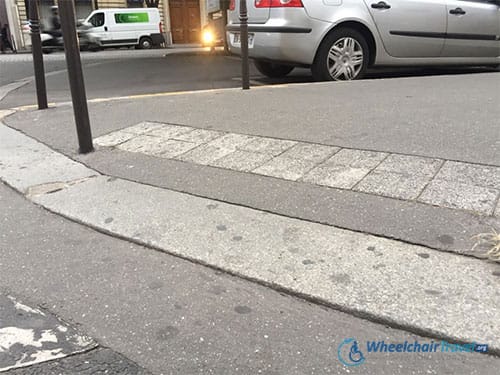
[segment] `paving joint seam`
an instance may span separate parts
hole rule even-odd
[[[434,181],[436,177],[440,172],[445,164],[447,160],[448,159],[446,159],[436,158],[441,161],[441,163],[439,167],[433,175],[425,185],[418,195],[414,200],[414,201],[419,202],[421,197],[424,193],[428,186]]]
[[[354,185],[349,189],[345,189],[345,190],[358,191],[356,188],[361,182],[377,168],[386,160],[387,160],[392,153],[388,152],[386,156],[374,167],[362,178]],[[403,200],[405,199],[397,198]],[[370,194],[368,193],[367,193],[365,194]],[[372,195],[374,195],[373,193]],[[392,198],[391,196],[390,198]]]

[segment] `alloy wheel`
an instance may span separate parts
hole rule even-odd
[[[328,71],[333,80],[352,80],[356,78],[362,69],[364,60],[363,48],[357,40],[351,37],[344,37],[337,40],[330,49],[327,58],[327,63]]]

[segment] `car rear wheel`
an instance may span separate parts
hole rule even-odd
[[[365,73],[368,66],[369,58],[369,47],[363,35],[356,30],[347,28],[341,28],[334,31],[327,36],[320,46],[316,57],[312,67],[313,78],[318,81],[339,80],[352,80],[362,78]]]
[[[148,37],[142,37],[139,42],[139,48],[142,49],[151,49],[153,45],[152,43],[152,39]]]
[[[267,61],[255,60],[254,64],[259,72],[268,77],[273,78],[280,78],[285,76],[291,72],[295,68],[292,66],[284,65],[272,63]]]

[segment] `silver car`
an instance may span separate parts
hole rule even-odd
[[[249,41],[249,53],[259,71],[267,76],[274,77],[286,76],[295,66],[310,67],[316,80],[349,80],[361,78],[369,66],[429,65],[498,65],[500,61],[500,0],[277,0],[246,0],[248,5]],[[227,32],[229,48],[235,54],[240,54],[239,11],[239,0],[232,0],[228,16]]]

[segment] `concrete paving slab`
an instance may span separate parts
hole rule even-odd
[[[148,135],[159,138],[163,140],[171,139],[182,134],[191,132],[196,129],[191,127],[185,126],[180,126],[168,124],[162,124],[162,126],[149,132]]]
[[[73,354],[89,350],[97,346],[92,339],[80,333],[48,312],[23,304],[12,296],[0,294],[0,372],[66,357]]]
[[[355,168],[364,169],[372,169],[378,166],[388,155],[387,153],[368,151],[363,150],[347,149],[342,149],[330,158],[325,161],[322,166],[328,166],[326,167],[335,166],[347,166]]]
[[[53,211],[114,234],[134,239],[177,255],[226,270],[232,273],[324,302],[339,309],[416,331],[460,341],[488,343],[491,351],[500,351],[500,326],[491,323],[500,320],[500,312],[496,307],[500,303],[498,274],[500,266],[476,259],[436,251],[391,240],[266,213],[250,209],[121,180],[99,177],[51,194],[34,197],[34,201]],[[93,203],[82,205],[80,201]],[[449,270],[461,270],[456,273]]]
[[[324,145],[305,143],[300,142],[295,145],[280,155],[284,157],[297,159],[309,161],[316,163],[320,163],[324,161],[335,153],[339,151],[341,148],[330,146],[326,146]]]
[[[225,134],[226,133],[216,131],[201,129],[195,129],[195,130],[185,133],[180,134],[173,137],[173,139],[188,142],[199,144],[205,143],[213,140]]]
[[[252,171],[255,173],[294,181],[295,181],[303,177],[305,173],[312,169],[316,164],[315,162],[304,160],[288,158],[281,155]]]
[[[403,174],[428,176],[430,178],[434,176],[442,165],[443,161],[439,159],[428,158],[415,156],[396,154],[390,154],[387,158],[380,163],[375,170],[378,171],[390,172]]]
[[[183,154],[179,155],[176,159],[188,162],[195,163],[202,165],[207,165],[213,163],[217,160],[235,151],[234,149],[229,149],[217,147],[212,146],[208,144],[203,144]]]
[[[230,133],[210,142],[209,143],[210,146],[221,148],[228,149],[235,151],[238,148],[258,138],[259,137],[250,136],[242,134]]]
[[[438,179],[457,182],[463,184],[486,187],[500,190],[500,167],[473,164],[451,161],[446,161],[436,177]]]
[[[272,154],[268,154],[246,151],[240,150],[236,150],[230,154],[217,160],[209,165],[223,168],[236,170],[237,171],[248,172],[259,167],[268,161],[272,158]]]
[[[0,178],[6,181],[12,186],[21,191],[25,192],[28,187],[47,183],[71,181],[96,176],[96,172],[75,161],[52,150],[48,147],[4,125],[0,121]]]
[[[184,153],[196,147],[197,144],[189,142],[168,139],[160,141],[156,138],[146,134],[139,136],[117,146],[124,151],[147,154],[161,157],[172,158]]]
[[[137,136],[135,133],[124,131],[116,131],[118,132],[113,132],[106,135],[101,136],[93,140],[95,146],[108,147],[113,147],[125,142]]]
[[[144,121],[134,126],[124,128],[123,131],[137,135],[141,135],[152,131],[158,129],[165,127],[163,126],[165,125],[153,122]]]
[[[282,153],[296,144],[297,142],[293,141],[270,138],[259,137],[253,140],[238,147],[241,150],[251,152],[268,154],[274,156],[276,156]]]
[[[485,215],[492,215],[494,211],[500,192],[499,190],[466,184],[453,181],[449,181],[437,179],[433,181],[427,186],[418,200],[430,204],[473,211]]]
[[[355,187],[356,191],[374,194],[401,199],[410,200],[416,199],[438,171],[443,162],[438,159],[424,158],[412,156],[391,154],[384,160]]]
[[[432,178],[432,176],[418,175],[420,174],[413,175],[381,171],[376,169],[363,178],[353,189],[356,191],[400,199],[409,200],[413,200],[417,198]]]
[[[338,165],[325,166],[322,163],[321,166],[315,168],[310,171],[304,176],[303,181],[319,185],[327,186],[336,188],[349,189],[353,188],[358,183],[371,171],[367,168],[360,168]]]

